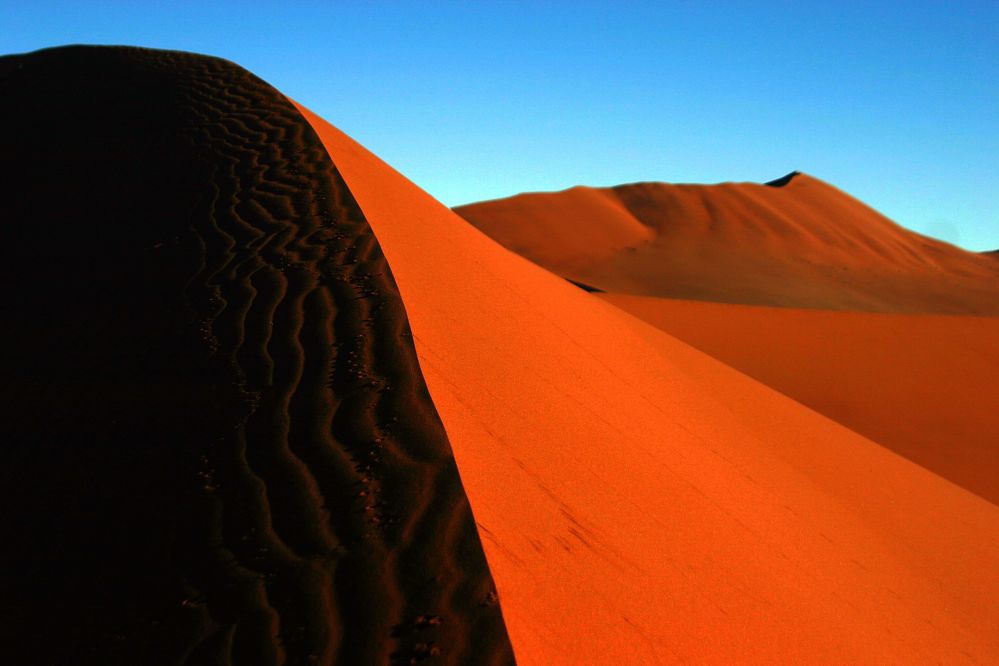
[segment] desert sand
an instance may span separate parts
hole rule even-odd
[[[707,185],[640,183],[603,189],[575,188],[562,192],[528,194],[459,207],[455,211],[501,244],[560,275],[610,292],[719,302],[858,311],[999,315],[999,266],[988,254],[976,254],[907,230],[847,194],[812,176],[795,172],[770,184],[734,183]],[[589,248],[592,239],[603,241],[601,253]],[[564,237],[578,237],[575,244],[564,244]]]
[[[999,413],[995,383],[999,373],[999,317],[865,313],[723,304],[615,294],[604,294],[610,302],[813,409],[994,503],[999,505]]]
[[[3,213],[4,395],[8,437],[0,459],[1,655],[6,663],[147,664],[519,663],[527,664],[770,663],[999,663],[999,506],[990,500],[989,446],[964,438],[954,419],[989,428],[987,375],[995,366],[992,284],[996,261],[908,233],[832,187],[800,174],[772,186],[722,186],[717,217],[703,212],[712,196],[688,186],[574,190],[524,214],[511,213],[477,229],[321,118],[231,63],[201,56],[137,49],[76,47],[0,59]],[[880,403],[839,405],[817,378],[798,376],[804,362],[850,388],[885,383]],[[954,392],[951,369],[964,369],[978,402],[908,388],[912,355],[926,355],[923,382]],[[686,227],[655,217],[672,195]],[[895,356],[860,348],[879,339],[899,343]],[[908,409],[923,410],[909,432],[894,426]],[[913,431],[935,427],[948,451]],[[746,210],[762,211],[759,225],[739,226]],[[828,331],[844,340],[823,346]]]
[[[512,655],[477,531],[444,432],[419,370],[402,302],[370,227],[309,124],[279,92],[232,63],[202,56],[149,50],[76,47],[1,58],[2,259],[4,444],[0,451],[0,663],[77,665],[413,663],[419,661],[510,663]]]
[[[605,189],[575,188],[564,192],[524,195],[461,207],[456,210],[498,241],[641,318],[856,431],[994,502],[999,501],[996,392],[992,387],[999,346],[999,319],[980,315],[997,315],[999,288],[992,253],[975,254],[904,229],[843,192],[806,174],[795,172],[768,184],[674,185],[652,182]],[[628,244],[622,235],[616,244],[594,241],[613,252],[583,258],[579,248],[553,239],[556,232],[568,236],[586,219],[579,247],[591,242],[589,226],[620,230],[626,217],[609,222],[604,211],[610,201],[654,234],[652,240]]]
[[[449,436],[483,541],[518,663],[534,664],[698,662],[987,662],[999,658],[999,612],[992,600],[999,591],[998,507],[561,279],[493,242],[326,122],[304,109],[380,241],[406,304],[421,368]],[[634,228],[622,223],[612,232],[625,238]]]

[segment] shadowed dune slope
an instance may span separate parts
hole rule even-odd
[[[4,338],[0,353],[4,434],[0,456],[0,663],[73,665],[414,663],[509,663],[512,656],[481,545],[444,431],[420,373],[402,303],[385,259],[361,211],[308,123],[278,91],[231,63],[202,56],[127,48],[71,47],[0,59],[0,172],[0,256]]]
[[[999,318],[991,317],[858,313],[722,304],[609,294],[606,300],[850,428],[999,505],[999,391],[995,388],[999,370]]]
[[[854,198],[811,176],[795,173],[766,185],[743,183],[700,185],[641,183],[602,189],[575,188],[564,192],[528,194],[458,207],[455,211],[498,242],[556,273],[611,292],[683,299],[810,308],[919,313],[999,314],[999,269],[992,257],[971,253],[902,228]],[[563,247],[565,237],[574,237],[578,240]],[[601,243],[599,250],[589,244],[596,239]]]
[[[520,664],[602,664],[694,661],[731,663],[818,662],[836,663],[987,662],[999,660],[999,569],[999,508],[564,281],[496,244],[323,120],[306,111],[389,258],[407,309],[421,367],[451,442],[500,596],[510,637]]]

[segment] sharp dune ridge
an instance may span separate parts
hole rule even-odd
[[[764,183],[765,185],[773,187],[783,187],[789,184],[793,179],[802,173],[796,170],[795,170],[779,178]]]
[[[559,193],[526,195],[456,209],[479,227],[516,251],[599,293],[611,303],[992,502],[999,502],[999,452],[996,448],[995,391],[999,329],[992,315],[999,314],[999,274],[987,253],[977,254],[910,232],[829,185],[797,171],[763,185],[780,190],[775,195],[756,184],[686,185],[638,183],[601,190],[578,188]],[[651,240],[610,253],[605,260],[573,265],[573,246],[551,241],[547,233],[574,233],[587,224],[610,228],[602,209],[579,197],[581,192],[621,201],[626,214],[652,230]],[[802,267],[809,265],[841,269],[832,279]],[[578,245],[588,249],[595,237],[579,234]],[[738,245],[748,245],[754,256],[748,264]],[[702,208],[691,212],[688,194],[700,200]]]
[[[501,244],[560,275],[612,292],[716,302],[859,311],[999,315],[999,269],[988,257],[909,231],[829,184],[803,173],[794,172],[767,184],[729,183],[714,185],[636,183],[601,189],[579,187],[556,193],[533,193],[457,207],[454,211]]]
[[[443,428],[420,375],[402,301],[369,224],[308,123],[280,93],[232,63],[203,56],[141,49],[74,47],[0,59],[4,131],[3,231],[4,299],[9,340],[4,349],[6,441],[1,453],[4,548],[0,584],[4,664],[292,664],[445,662],[508,663],[513,658],[473,520]]]
[[[999,508],[639,319],[509,251],[476,230],[328,123],[304,108],[383,245],[407,306],[421,367],[449,435],[504,608],[504,617],[520,664],[631,663],[783,663],[986,662],[999,657],[996,608]]]

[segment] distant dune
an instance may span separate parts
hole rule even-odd
[[[647,183],[605,189],[575,188],[563,192],[524,195],[460,207],[456,211],[499,242],[593,294],[583,298],[599,299],[647,322],[812,409],[987,500],[993,507],[999,504],[999,391],[994,384],[999,368],[999,317],[999,298],[995,253],[974,254],[905,230],[849,196],[807,175],[794,172],[766,184],[678,185]],[[810,434],[795,438],[803,451],[832,445]],[[891,501],[901,508],[914,509],[911,497],[901,494]],[[635,222],[652,236],[643,240]],[[814,480],[826,477],[813,466]],[[887,473],[874,483],[889,483]],[[723,399],[732,410],[733,395]],[[778,416],[758,416],[767,423]]]
[[[966,314],[991,312],[995,261],[905,231],[834,188],[801,174],[767,185],[677,186],[651,184],[518,197],[462,209],[492,240],[330,124],[231,63],[201,56],[126,48],[68,48],[0,59],[3,265],[5,445],[0,456],[0,621],[0,662],[15,664],[335,664],[999,663],[999,507],[994,502],[994,443],[968,434],[993,427],[994,319]],[[667,300],[682,293],[701,300],[779,304],[784,309]],[[855,313],[848,311],[961,312],[964,316]]]
[[[991,661],[999,658],[999,611],[991,601],[999,591],[998,507],[633,317],[500,247],[333,127],[305,109],[383,246],[407,307],[420,363],[455,453],[497,586],[515,654],[523,664],[702,662],[718,663]],[[609,206],[599,219],[617,219]]]
[[[636,295],[791,307],[889,312],[999,315],[999,267],[990,259],[904,229],[852,197],[809,175],[794,173],[766,184],[673,185],[662,183],[642,183],[605,189],[575,188],[563,192],[527,194],[455,208],[460,215],[506,247],[556,273],[607,291]]]

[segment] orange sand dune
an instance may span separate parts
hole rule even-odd
[[[619,252],[653,240],[655,232],[636,218],[620,200],[601,190],[584,187],[576,187],[554,196],[538,195],[521,195],[489,203],[488,215],[476,216],[477,206],[468,208],[469,218],[484,231],[514,251],[558,272],[573,274],[611,260]],[[455,209],[463,214],[465,209]],[[571,219],[571,224],[562,223]]]
[[[999,314],[999,267],[991,257],[975,254],[904,229],[852,197],[810,175],[793,174],[769,185],[734,183],[710,185],[631,184],[601,190],[577,188],[563,192],[528,194],[458,207],[457,212],[500,243],[560,275],[613,292],[722,302],[870,311]],[[592,250],[591,241],[603,240],[603,251]],[[564,245],[564,237],[578,236],[578,242]],[[610,217],[606,210],[625,211]]]
[[[0,251],[3,342],[0,346],[0,663],[4,666],[228,666],[445,663],[511,664],[513,656],[477,529],[443,426],[423,381],[400,294],[370,227],[311,126],[282,94],[234,63],[193,54],[122,47],[66,47],[0,58]]]
[[[406,305],[423,374],[449,437],[479,527],[517,659],[522,664],[793,661],[838,663],[999,662],[999,508],[504,250],[333,127],[305,110],[380,242]],[[905,251],[889,245],[886,255]]]
[[[722,304],[608,294],[606,300],[881,444],[999,505],[999,413],[995,383],[999,373],[999,318],[985,317],[836,312]]]

